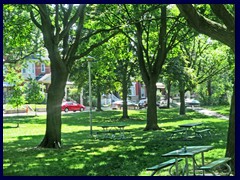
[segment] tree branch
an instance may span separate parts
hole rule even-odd
[[[234,52],[235,50],[235,29],[233,32],[232,30],[230,31],[225,27],[220,24],[205,17],[198,13],[194,7],[190,4],[177,4],[177,6],[181,13],[181,15],[183,15],[191,27],[192,27],[199,32],[211,37],[214,39],[218,40],[223,43],[230,47]]]
[[[234,23],[235,19],[234,16],[229,12],[227,10],[224,6],[223,4],[210,4],[211,8],[216,16],[223,21],[223,22],[227,27],[229,30],[233,30],[234,32],[235,26],[235,21]]]
[[[83,52],[78,56],[74,56],[73,58],[74,60],[79,59],[87,55],[94,49],[103,44],[113,37],[120,32],[118,31],[114,32],[114,33],[103,40],[90,46],[87,50]]]

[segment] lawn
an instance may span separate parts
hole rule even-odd
[[[163,129],[156,131],[142,131],[146,124],[146,110],[129,110],[130,119],[126,120],[120,120],[122,113],[121,111],[113,111],[93,112],[93,129],[94,133],[100,129],[98,125],[108,123],[123,123],[128,124],[127,129],[131,131],[133,138],[124,140],[102,140],[91,138],[89,130],[89,113],[85,112],[81,112],[70,114],[64,114],[62,117],[62,143],[63,147],[60,149],[48,149],[36,148],[42,139],[45,132],[45,116],[19,118],[4,118],[3,123],[3,174],[6,176],[148,176],[152,173],[145,170],[147,168],[169,159],[161,157],[161,155],[172,150],[183,147],[185,145],[213,145],[214,149],[204,154],[207,162],[225,156],[226,141],[227,137],[228,121],[199,114],[191,110],[187,110],[187,115],[183,116],[178,115],[178,109],[158,109],[158,118],[159,126]],[[208,136],[203,139],[198,138],[188,141],[184,141],[178,138],[169,140],[170,132],[180,124],[192,122],[202,122],[211,129],[213,136]],[[163,169],[160,174],[164,176],[168,174],[168,169]],[[15,129],[17,120],[20,122],[20,127]]]

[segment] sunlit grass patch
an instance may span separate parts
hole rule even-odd
[[[228,121],[202,115],[188,109],[187,115],[183,116],[178,115],[178,109],[158,109],[158,124],[161,130],[153,131],[143,131],[146,125],[146,110],[130,110],[129,113],[130,118],[125,120],[121,119],[122,111],[115,111],[93,112],[93,134],[102,129],[98,126],[102,124],[110,124],[123,123],[127,125],[126,129],[131,131],[132,138],[124,140],[103,140],[95,139],[90,136],[89,119],[89,113],[83,112],[62,115],[62,149],[52,149],[36,148],[44,136],[46,125],[44,116],[40,116],[32,118],[4,118],[3,125],[3,171],[4,175],[37,176],[108,176],[148,176],[152,173],[146,171],[146,168],[155,165],[169,159],[161,157],[162,154],[180,148],[184,145],[190,146],[195,145],[213,145],[215,148],[205,154],[207,162],[224,156],[225,152],[227,136]],[[170,131],[178,127],[178,125],[192,122],[203,122],[205,126],[210,128],[213,133],[213,137],[205,137],[204,139],[196,138],[190,141],[184,141],[179,139],[169,140]],[[163,169],[159,175],[169,175],[167,169]],[[17,120],[21,121],[19,129],[15,127]]]

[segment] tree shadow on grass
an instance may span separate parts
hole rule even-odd
[[[180,148],[184,145],[210,145],[214,144],[214,147],[221,149],[225,152],[225,147],[227,128],[227,121],[213,121],[205,116],[192,114],[191,113],[185,117],[176,117],[176,111],[170,110],[162,113],[162,117],[168,116],[161,123],[181,123],[185,121],[191,121],[197,118],[204,118],[206,125],[212,128],[215,135],[211,138],[199,139],[195,139],[191,141],[185,141],[177,140],[171,141],[167,139],[170,130],[174,128],[170,125],[164,126],[163,131],[143,131],[142,127],[146,124],[145,113],[141,112],[140,116],[134,115],[130,119],[123,122],[130,125],[129,128],[134,138],[130,140],[102,140],[90,138],[89,134],[89,130],[83,129],[89,125],[89,121],[83,121],[88,116],[88,113],[76,114],[70,114],[63,118],[63,126],[80,126],[74,132],[62,133],[62,149],[53,149],[35,148],[40,142],[44,135],[24,135],[18,136],[17,131],[11,140],[3,144],[4,160],[3,158],[4,175],[57,176],[136,176],[143,172],[146,168],[167,160],[166,158],[161,157],[161,155],[170,151]],[[103,123],[113,123],[120,122],[119,120],[121,113],[116,111],[108,115],[107,112],[94,113],[94,127]],[[26,126],[43,120],[37,118],[30,120],[26,120]],[[80,121],[75,121],[78,117]],[[211,159],[216,157],[207,157]]]
[[[3,129],[8,129],[15,128],[19,128],[19,126],[15,125],[17,126],[3,126]]]

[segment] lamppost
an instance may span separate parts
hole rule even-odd
[[[89,104],[90,108],[89,112],[90,124],[90,134],[92,137],[92,94],[91,89],[92,91],[91,82],[91,62],[94,58],[90,56],[86,57],[88,58],[88,62],[89,76]]]

